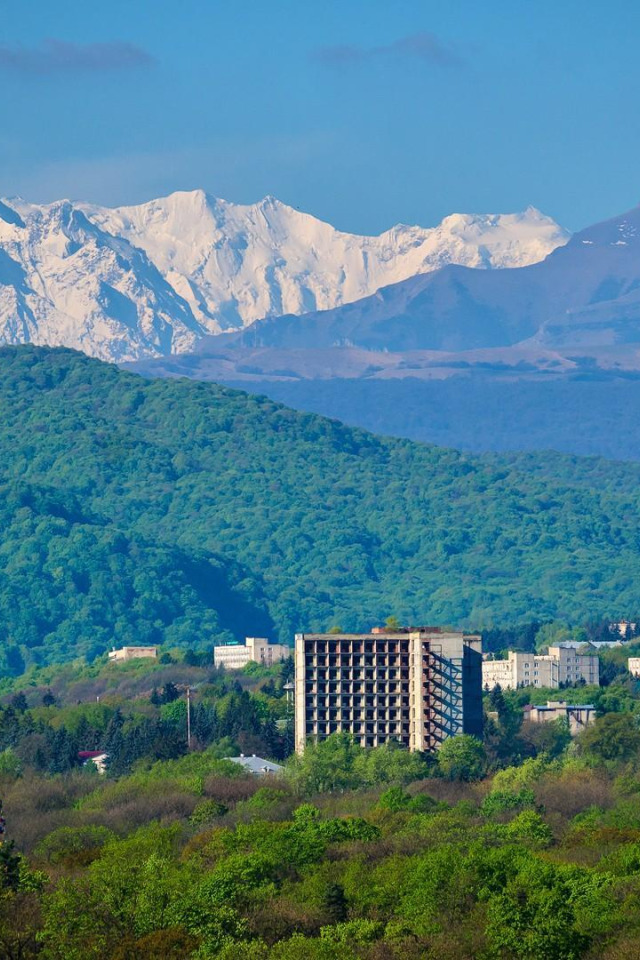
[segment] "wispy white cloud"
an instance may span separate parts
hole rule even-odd
[[[30,47],[0,45],[0,69],[7,72],[36,75],[48,75],[56,73],[77,72],[106,72],[124,70],[137,67],[146,67],[154,63],[154,58],[147,52],[134,44],[118,41],[81,44],[48,37],[39,47]]]
[[[464,59],[453,46],[445,42],[432,32],[420,32],[394,41],[388,44],[369,48],[356,45],[339,45],[322,47],[315,52],[315,58],[328,65],[341,66],[385,59],[416,59],[442,67],[458,67],[464,64]]]

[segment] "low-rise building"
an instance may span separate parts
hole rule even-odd
[[[627,661],[629,671],[632,675],[636,677],[640,677],[640,657],[630,657]]]
[[[101,751],[91,750],[93,751],[81,751],[78,753],[78,757],[82,762],[83,766],[87,766],[92,763],[100,774],[105,774],[107,768],[108,754]]]
[[[227,644],[214,647],[214,662],[216,666],[223,666],[227,669],[241,669],[250,662],[256,662],[265,666],[270,666],[288,658],[293,653],[288,645],[275,644],[264,638],[247,637],[244,644]]]
[[[118,649],[113,648],[108,654],[109,661],[116,662],[122,662],[140,658],[157,658],[157,647],[153,646],[126,646]]]
[[[566,701],[547,701],[546,706],[540,705],[532,705],[525,708],[525,719],[530,722],[539,723],[549,722],[559,719],[566,720],[569,725],[569,730],[572,735],[579,733],[595,720],[596,708],[593,704],[579,705],[567,704]]]
[[[611,631],[617,631],[621,636],[625,638],[635,633],[638,623],[625,620],[621,620],[610,624],[609,627]]]
[[[284,769],[282,765],[266,760],[255,755],[247,756],[241,753],[239,757],[232,757],[224,758],[241,766],[247,771],[255,775],[261,776],[274,775],[281,773]]]
[[[548,654],[540,655],[510,650],[506,660],[496,660],[484,659],[482,666],[482,680],[484,688],[492,689],[497,685],[505,689],[513,689],[523,686],[532,686],[557,688],[561,685],[574,684],[583,680],[588,684],[599,685],[599,661],[597,656],[580,653],[570,644],[560,644],[549,647]]]

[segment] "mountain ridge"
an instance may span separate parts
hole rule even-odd
[[[308,313],[294,322],[290,316],[258,320],[249,331],[236,335],[232,342],[244,345],[285,348],[324,348],[342,345],[389,351],[428,350],[457,352],[481,348],[508,347],[529,342],[541,347],[552,348],[567,345],[561,329],[575,333],[568,343],[576,343],[575,327],[601,329],[601,311],[621,309],[623,314],[617,330],[618,341],[629,327],[634,335],[640,334],[634,323],[640,315],[640,207],[580,232],[541,261],[509,270],[478,271],[461,264],[449,264],[436,271],[417,275],[378,290],[367,298],[331,310]],[[617,341],[605,335],[603,346]]]
[[[331,225],[267,196],[257,204],[241,205],[213,198],[201,191],[181,192],[141,205],[111,209],[65,200],[39,206],[17,198],[0,201],[0,341],[69,346],[100,358],[119,362],[193,351],[204,335],[239,329],[261,317],[291,312],[298,314],[355,300],[387,282],[455,260],[480,268],[503,267],[536,260],[567,240],[567,233],[532,207],[520,215],[453,215],[434,228],[396,226],[377,237],[362,237],[335,230]]]
[[[640,555],[640,465],[552,455],[478,457],[448,449],[381,437],[225,387],[186,380],[147,380],[73,351],[25,346],[0,348],[0,482],[16,504],[0,533],[0,646],[17,643],[24,663],[42,661],[49,647],[68,660],[99,637],[103,649],[114,630],[119,642],[132,642],[141,621],[150,642],[208,645],[219,630],[229,628],[236,599],[244,597],[246,614],[232,624],[238,633],[253,615],[286,642],[299,630],[366,629],[392,615],[405,622],[457,623],[474,628],[535,618],[562,618],[582,622],[590,616],[616,618],[640,610],[640,589],[635,573]],[[24,490],[36,491],[43,516],[29,512]],[[108,608],[92,601],[101,594],[114,602]],[[123,580],[117,591],[109,589],[109,577]],[[60,597],[70,595],[60,617]],[[70,623],[65,609],[79,614]]]

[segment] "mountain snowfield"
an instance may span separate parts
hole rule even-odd
[[[141,205],[111,209],[67,200],[40,206],[16,198],[0,202],[0,342],[66,345],[105,360],[124,361],[191,351],[203,336],[246,327],[257,319],[331,309],[373,294],[379,288],[453,263],[476,268],[518,267],[538,262],[569,239],[569,233],[532,207],[517,215],[451,215],[435,228],[398,225],[376,237],[351,235],[269,197],[253,205],[234,204],[197,191],[176,193]]]

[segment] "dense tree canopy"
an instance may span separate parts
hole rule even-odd
[[[210,384],[178,380],[149,381],[72,352],[25,346],[0,350],[0,522],[0,590],[1,670],[15,674],[33,662],[99,653],[115,642],[152,641],[198,648],[218,638],[276,632],[288,642],[296,630],[328,629],[338,622],[344,629],[366,629],[392,614],[402,622],[456,623],[476,627],[558,617],[581,622],[590,616],[616,617],[640,608],[640,585],[635,573],[640,553],[640,467],[551,455],[480,458],[405,441],[380,438],[317,416],[293,412],[268,400]]]

